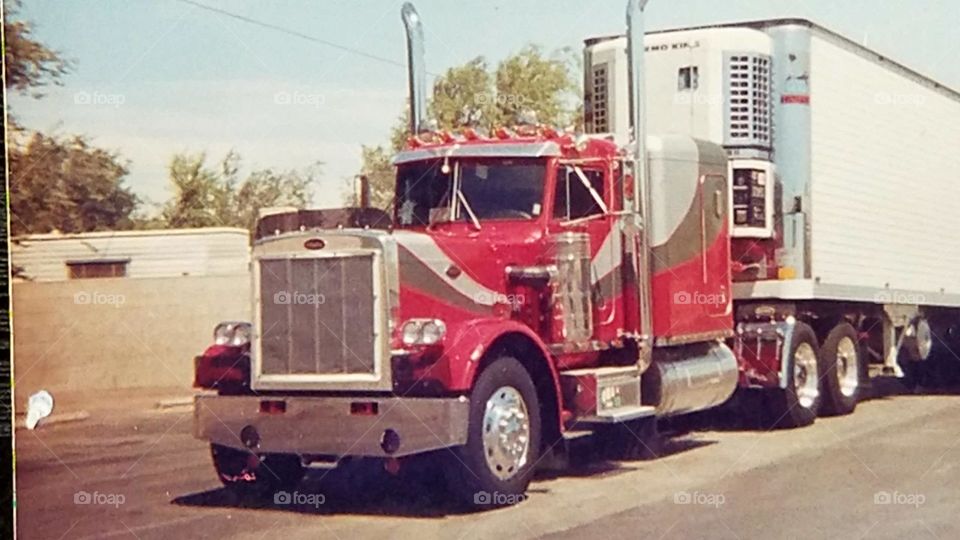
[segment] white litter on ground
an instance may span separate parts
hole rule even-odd
[[[53,412],[54,401],[52,395],[44,389],[30,396],[28,400],[27,413],[25,423],[27,428],[31,430],[35,429],[39,422],[44,418],[48,417]]]

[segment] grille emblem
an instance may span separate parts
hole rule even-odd
[[[326,245],[324,241],[320,238],[310,238],[304,242],[304,246],[306,249],[315,250],[323,249]]]

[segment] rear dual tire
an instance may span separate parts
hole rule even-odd
[[[821,363],[818,353],[819,348],[815,333],[809,325],[799,322],[794,326],[790,350],[786,361],[787,387],[770,392],[767,410],[773,427],[788,429],[810,425],[815,421],[822,400],[818,381],[821,370]]]
[[[861,383],[866,376],[859,345],[859,336],[851,324],[844,322],[834,327],[828,335],[820,350],[820,356],[824,369],[821,385],[823,397],[821,416],[837,416],[850,414],[855,410],[861,394]]]
[[[854,327],[845,321],[832,328],[821,347],[812,328],[804,323],[797,323],[793,332],[791,348],[787,360],[787,388],[775,391],[770,397],[769,411],[772,416],[774,426],[782,428],[795,428],[812,424],[818,415],[825,416],[847,415],[854,411],[860,398],[862,385],[866,375],[859,344],[859,337]]]

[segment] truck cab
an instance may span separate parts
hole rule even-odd
[[[721,147],[685,136],[648,137],[636,120],[638,137],[624,145],[612,134],[579,135],[537,123],[529,117],[484,135],[469,127],[454,133],[430,127],[421,117],[423,94],[419,17],[408,3],[403,9],[411,54],[411,134],[406,148],[396,156],[396,202],[387,214],[369,208],[288,211],[262,218],[252,251],[252,323],[228,323],[215,330],[217,344],[197,359],[197,385],[217,392],[196,399],[196,436],[211,442],[217,472],[227,485],[296,482],[309,461],[373,458],[395,464],[413,456],[435,451],[456,494],[469,503],[482,492],[521,496],[542,456],[568,437],[587,433],[628,438],[650,430],[657,418],[702,410],[726,402],[738,384],[738,365],[726,341],[734,334],[730,295],[727,161]],[[643,6],[631,1],[634,32]]]

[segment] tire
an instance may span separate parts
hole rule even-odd
[[[851,324],[843,322],[832,329],[820,349],[820,361],[824,367],[820,386],[823,399],[821,413],[832,416],[847,415],[854,411],[859,400],[862,386],[865,377],[857,332]]]
[[[240,495],[271,496],[277,491],[291,491],[296,488],[306,473],[299,456],[288,454],[269,454],[261,457],[247,450],[242,450],[211,443],[211,454],[215,469],[224,486]]]
[[[534,384],[525,368],[513,357],[501,356],[488,365],[477,378],[471,395],[467,444],[451,449],[452,455],[447,455],[445,474],[449,490],[460,501],[470,507],[485,508],[510,505],[522,501],[540,454],[541,423],[539,401]],[[506,421],[508,432],[501,432],[498,438],[494,426]]]
[[[810,425],[815,421],[822,400],[817,380],[822,368],[818,353],[819,349],[816,335],[809,325],[798,322],[794,327],[790,352],[786,360],[787,378],[787,388],[773,391],[768,397],[766,410],[769,416],[767,424],[777,428],[790,429]]]

